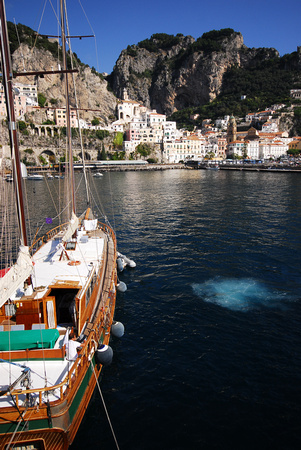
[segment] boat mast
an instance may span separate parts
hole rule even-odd
[[[69,50],[71,58],[71,66],[72,78],[75,100],[77,117],[79,136],[81,149],[81,153],[83,165],[83,171],[86,191],[87,207],[91,206],[90,205],[90,191],[87,178],[87,173],[85,163],[82,134],[81,129],[79,113],[77,94],[75,79],[74,73],[73,54],[71,48],[71,38],[74,37],[82,38],[85,37],[93,37],[91,36],[70,36],[68,20],[67,14],[66,3],[65,4],[66,29],[67,33],[66,39],[68,39]]]
[[[22,183],[22,178],[20,160],[20,156],[18,140],[16,126],[16,122],[14,106],[14,93],[12,81],[12,68],[9,47],[9,43],[4,0],[0,0],[0,28],[1,50],[2,72],[3,84],[6,101],[7,116],[11,151],[13,177],[14,181],[18,219],[21,245],[27,246],[27,237],[24,205]]]
[[[73,156],[72,148],[71,131],[70,111],[69,94],[69,89],[67,69],[66,41],[65,23],[64,4],[63,6],[64,0],[60,0],[61,25],[62,41],[63,64],[65,85],[66,105],[67,127],[67,143],[68,147],[69,169],[70,190],[71,194],[71,201],[72,213],[76,214],[75,189],[74,173]]]

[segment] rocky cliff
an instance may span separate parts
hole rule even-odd
[[[138,101],[150,108],[169,115],[178,110],[189,107],[193,107],[205,104],[213,100],[221,91],[224,76],[228,69],[234,66],[238,68],[245,68],[253,65],[258,59],[263,60],[278,57],[278,52],[274,49],[249,49],[244,45],[242,34],[229,29],[206,33],[197,40],[190,36],[157,34],[146,40],[131,46],[121,52],[113,71],[110,82],[117,97],[121,97],[124,88],[128,90],[129,97]]]
[[[74,74],[78,106],[81,110],[81,117],[90,120],[95,117],[99,118],[104,126],[113,120],[108,118],[114,114],[116,106],[116,98],[113,93],[108,91],[107,87],[107,83],[100,74],[92,71],[90,67],[79,63],[76,68],[79,72]],[[24,67],[27,72],[34,71],[45,71],[58,70],[58,62],[51,52],[45,49],[37,48],[31,49],[27,44],[22,44],[13,54],[13,69],[17,72],[24,72]],[[65,103],[65,93],[61,79],[61,75],[57,74],[53,74],[42,77],[17,77],[16,82],[33,84],[35,80],[38,85],[38,92],[43,94],[46,98],[46,105],[56,107],[64,107]],[[76,107],[74,88],[73,90],[71,81],[70,97],[72,107]],[[45,118],[43,111],[35,116],[36,123],[41,123]],[[69,75],[71,80],[72,75]]]
[[[270,65],[270,72],[275,73],[280,63],[282,72],[296,71],[301,74],[301,50],[280,59],[277,50],[264,48],[249,48],[244,45],[242,34],[229,28],[205,33],[198,39],[181,35],[174,36],[163,33],[156,34],[122,51],[110,76],[106,80],[99,74],[77,60],[78,73],[74,75],[77,88],[78,106],[82,109],[81,116],[86,119],[99,118],[103,126],[112,121],[115,111],[117,98],[122,98],[125,87],[130,98],[143,104],[147,107],[168,115],[186,108],[193,108],[208,104],[221,93],[228,95],[234,92],[238,99],[240,90],[250,98],[254,92],[254,82],[258,91],[252,96],[260,96],[261,91],[265,94],[267,89],[262,80],[258,83],[258,77],[263,78],[272,90],[279,92],[281,88],[289,97],[289,89],[299,87],[293,79],[282,75],[278,78],[266,80],[266,72],[254,71],[261,65]],[[24,72],[24,66],[27,71],[58,69],[57,44],[40,36],[34,49],[30,48],[28,35],[33,40],[36,34],[26,26],[18,25],[23,42],[18,48],[15,36],[15,50],[13,54],[13,70]],[[48,106],[59,107],[64,105],[64,92],[61,86],[60,75],[47,75],[37,79],[38,91],[45,95]],[[17,80],[24,83],[33,83],[33,77],[22,77]],[[33,119],[40,124],[45,118],[42,112]],[[71,89],[71,104],[75,107],[75,94]],[[256,104],[247,105],[256,110]],[[301,87],[301,75],[298,81]],[[108,82],[112,91],[108,91]],[[13,25],[10,33],[14,33]],[[238,83],[241,88],[236,90]]]

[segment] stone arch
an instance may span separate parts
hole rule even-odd
[[[36,126],[34,129],[34,134],[40,136],[41,136],[41,128]]]
[[[48,160],[49,164],[55,164],[56,162],[56,156],[54,152],[50,150],[43,150],[40,154],[40,156],[42,156]]]
[[[53,136],[53,128],[48,126],[46,127],[45,128],[45,135],[48,136]]]

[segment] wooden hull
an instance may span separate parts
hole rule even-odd
[[[0,446],[1,450],[13,449],[17,450],[22,449],[26,449],[26,445],[27,446],[33,445],[32,449],[43,450],[59,450],[57,449],[63,450],[67,449],[69,445],[66,434],[61,430],[52,428],[51,430],[44,429],[33,431],[23,432],[15,437],[11,434],[6,434],[2,440]]]
[[[6,445],[11,444],[13,449],[31,444],[38,446],[33,448],[49,450],[67,449],[74,439],[88,406],[96,384],[96,377],[98,380],[102,365],[98,369],[93,359],[82,380],[75,385],[72,399],[67,396],[65,400],[54,405],[50,404],[50,408],[44,407],[37,411],[36,408],[29,408],[24,416],[24,422],[28,422],[26,428],[30,428],[25,431],[21,431],[24,427],[24,423],[18,424],[20,418],[16,413],[8,412],[1,418],[0,429],[1,434],[0,439],[0,450],[10,448]],[[9,420],[14,421],[14,423],[7,422]]]
[[[95,362],[95,352],[99,343],[109,345],[110,332],[115,310],[117,277],[116,272],[116,242],[113,234],[107,241],[103,267],[100,271],[94,285],[94,289],[90,296],[93,300],[94,308],[86,307],[85,321],[92,314],[93,320],[86,329],[86,336],[78,358],[73,362],[69,363],[67,375],[62,382],[45,388],[12,391],[15,406],[0,407],[0,450],[10,448],[26,448],[26,446],[33,445],[32,449],[66,449],[73,441],[88,406],[98,378],[102,369],[102,365]],[[10,358],[16,362],[26,360],[30,366],[30,359],[43,356],[53,361],[57,355],[61,360],[65,349],[47,349],[45,350],[23,350],[12,352]],[[36,397],[34,405],[25,409],[23,402],[25,394]],[[58,400],[49,395],[53,390],[59,391]],[[8,359],[4,351],[0,356],[4,359]]]

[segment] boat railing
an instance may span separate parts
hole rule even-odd
[[[97,316],[97,318],[93,324],[93,329],[90,331],[83,344],[77,358],[70,366],[65,378],[59,383],[55,385],[38,388],[21,390],[17,389],[9,392],[9,395],[14,396],[17,407],[23,407],[24,395],[33,395],[38,397],[39,406],[43,405],[43,399],[49,397],[49,393],[56,391],[58,397],[57,401],[62,401],[71,391],[73,386],[77,384],[83,373],[86,366],[91,363],[94,354],[102,335],[109,339],[111,322],[109,323],[110,312],[112,305],[112,301],[115,295],[115,278],[113,275],[106,297],[101,299],[99,307],[100,312]],[[66,228],[67,224],[63,224],[50,230],[46,235],[41,238],[35,240],[31,248],[33,250],[35,245],[41,246]],[[116,240],[114,232],[108,225],[98,222],[98,228],[110,236],[114,243],[114,247],[116,250]],[[23,396],[22,400],[18,397]]]
[[[58,235],[60,234],[58,233],[65,231],[68,225],[68,221],[67,223],[61,224],[47,232],[46,234],[41,237],[35,238],[30,248],[30,251],[34,253],[34,252],[44,244],[54,237]],[[98,229],[99,229],[110,235],[114,242],[115,247],[116,245],[116,239],[115,234],[112,229],[112,228],[107,225],[103,223],[98,221]]]
[[[8,392],[7,395],[12,395],[15,399],[15,403],[18,407],[22,407],[24,400],[19,398],[21,395],[24,399],[24,395],[33,395],[38,397],[39,408],[43,405],[43,399],[47,398],[51,392],[59,391],[59,396],[58,400],[63,401],[65,397],[71,390],[75,381],[80,375],[81,370],[83,370],[84,364],[87,363],[89,356],[95,349],[94,343],[91,338],[90,341],[84,346],[77,359],[73,363],[70,368],[64,380],[59,383],[55,385],[38,388],[22,390],[17,389],[13,391]]]
[[[40,237],[35,237],[35,238],[30,248],[31,251],[34,252],[40,247],[51,239],[58,234],[66,229],[68,225],[68,223],[63,223],[65,224],[61,224],[47,232],[46,233],[46,234]]]
[[[94,322],[94,326],[88,335],[80,351],[79,351],[77,359],[72,363],[64,380],[55,385],[38,388],[18,390],[18,389],[10,391],[6,394],[14,397],[18,408],[24,406],[24,395],[28,396],[31,395],[38,397],[39,407],[43,406],[43,396],[44,398],[44,403],[48,401],[50,392],[59,391],[59,393],[57,401],[63,401],[67,395],[71,394],[73,386],[75,388],[82,376],[85,372],[86,366],[93,363],[92,359],[97,347],[103,333],[109,338],[109,329],[111,324],[106,321],[105,315],[110,316],[110,310],[112,303],[113,296],[115,295],[115,286],[114,279],[112,279],[107,297],[105,301],[103,301],[101,306],[102,314],[98,314],[98,319]],[[18,397],[23,396],[22,400]]]

